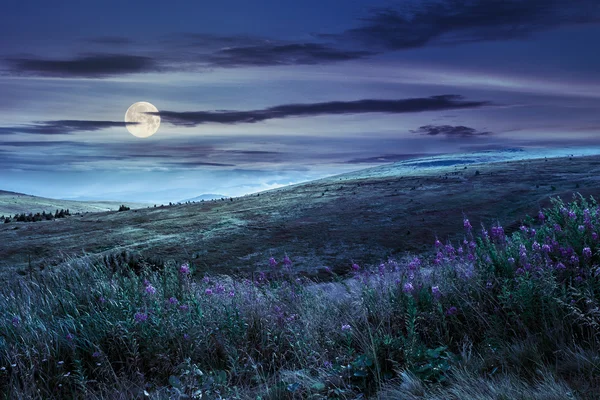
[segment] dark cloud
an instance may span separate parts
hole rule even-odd
[[[422,126],[418,129],[410,132],[431,136],[437,136],[442,135],[448,137],[459,137],[464,138],[482,136],[491,134],[491,132],[483,131],[479,131],[473,128],[462,126],[438,125],[429,125],[425,126]]]
[[[370,16],[362,19],[363,25],[340,34],[317,35],[324,39],[343,41],[352,40],[366,45],[389,50],[397,50],[421,47],[432,44],[455,44],[469,42],[510,39],[527,37],[536,32],[550,29],[560,26],[596,23],[600,22],[600,5],[597,0],[445,0],[432,1],[420,1],[404,8],[386,8],[374,10]]]
[[[65,78],[72,77],[78,77],[97,78],[115,75],[157,71],[161,69],[158,65],[152,58],[142,56],[111,54],[85,56],[68,60],[53,60],[29,58],[17,58],[8,60],[9,71],[14,74],[41,76],[61,77]]]
[[[213,66],[226,67],[253,66],[292,65],[317,64],[353,60],[367,57],[376,54],[368,51],[354,51],[337,49],[326,45],[313,43],[270,44],[266,43],[258,45],[226,48],[217,51],[208,57],[209,64]]]
[[[267,120],[291,117],[352,114],[367,113],[406,113],[455,109],[478,108],[492,104],[486,101],[466,101],[461,95],[445,95],[433,96],[425,98],[415,98],[396,100],[375,100],[369,99],[353,101],[338,101],[318,103],[280,105],[260,110],[242,111],[208,111],[186,112],[163,111],[156,113],[148,113],[160,115],[163,121],[180,126],[194,126],[205,123],[235,124],[240,123],[253,123]]]
[[[126,122],[110,121],[97,121],[75,120],[58,120],[56,121],[48,121],[36,122],[32,124],[21,125],[10,127],[0,127],[0,135],[17,134],[17,133],[30,134],[50,135],[59,134],[68,134],[83,131],[96,131],[112,127],[126,127]]]

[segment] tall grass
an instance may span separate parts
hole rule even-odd
[[[600,297],[599,254],[600,211],[594,199],[577,198],[567,205],[559,199],[509,237],[498,224],[480,232],[464,219],[465,237],[461,243],[435,243],[432,256],[390,260],[369,268],[351,264],[349,276],[331,276],[331,282],[316,282],[295,276],[290,258],[266,262],[266,268],[252,277],[208,276],[195,279],[187,264],[156,268],[149,265],[81,258],[30,276],[20,277],[0,289],[0,388],[4,398],[124,398],[196,398],[233,399],[356,398],[360,395],[386,399],[516,399],[600,398]]]

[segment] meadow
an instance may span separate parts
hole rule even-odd
[[[349,274],[338,274],[327,268],[325,278],[313,279],[298,275],[293,257],[281,252],[265,260],[262,268],[249,275],[197,273],[187,260],[155,264],[126,253],[102,257],[79,257],[41,271],[33,269],[0,287],[0,389],[4,399],[129,399],[133,398],[272,399],[497,399],[591,399],[600,397],[600,207],[594,199],[576,195],[568,204],[555,197],[550,206],[527,218],[508,236],[500,220],[490,226],[473,226],[468,213],[455,215],[458,241],[435,240],[428,252],[363,265],[348,257]]]

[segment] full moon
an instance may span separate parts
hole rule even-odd
[[[149,112],[158,112],[158,109],[150,103],[146,102],[137,102],[129,107],[125,115],[125,119],[127,130],[133,135],[137,137],[144,138],[148,137],[156,133],[159,128],[161,119],[159,115],[146,114]]]

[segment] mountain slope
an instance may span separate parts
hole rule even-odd
[[[405,165],[389,165],[223,201],[208,202],[117,212],[106,212],[76,216],[50,222],[0,224],[0,267],[24,267],[29,253],[35,265],[56,262],[58,255],[99,254],[125,249],[178,262],[191,260],[196,269],[216,272],[245,271],[268,268],[268,257],[273,256],[280,261],[287,252],[297,269],[313,271],[322,266],[329,266],[338,271],[346,270],[352,263],[377,263],[388,257],[432,249],[434,238],[463,240],[462,220],[465,213],[476,230],[482,222],[488,225],[500,221],[507,232],[517,229],[524,215],[537,215],[540,206],[548,206],[550,197],[559,195],[568,200],[576,190],[584,195],[600,196],[600,156],[587,157],[541,159],[416,169],[407,170]]]

